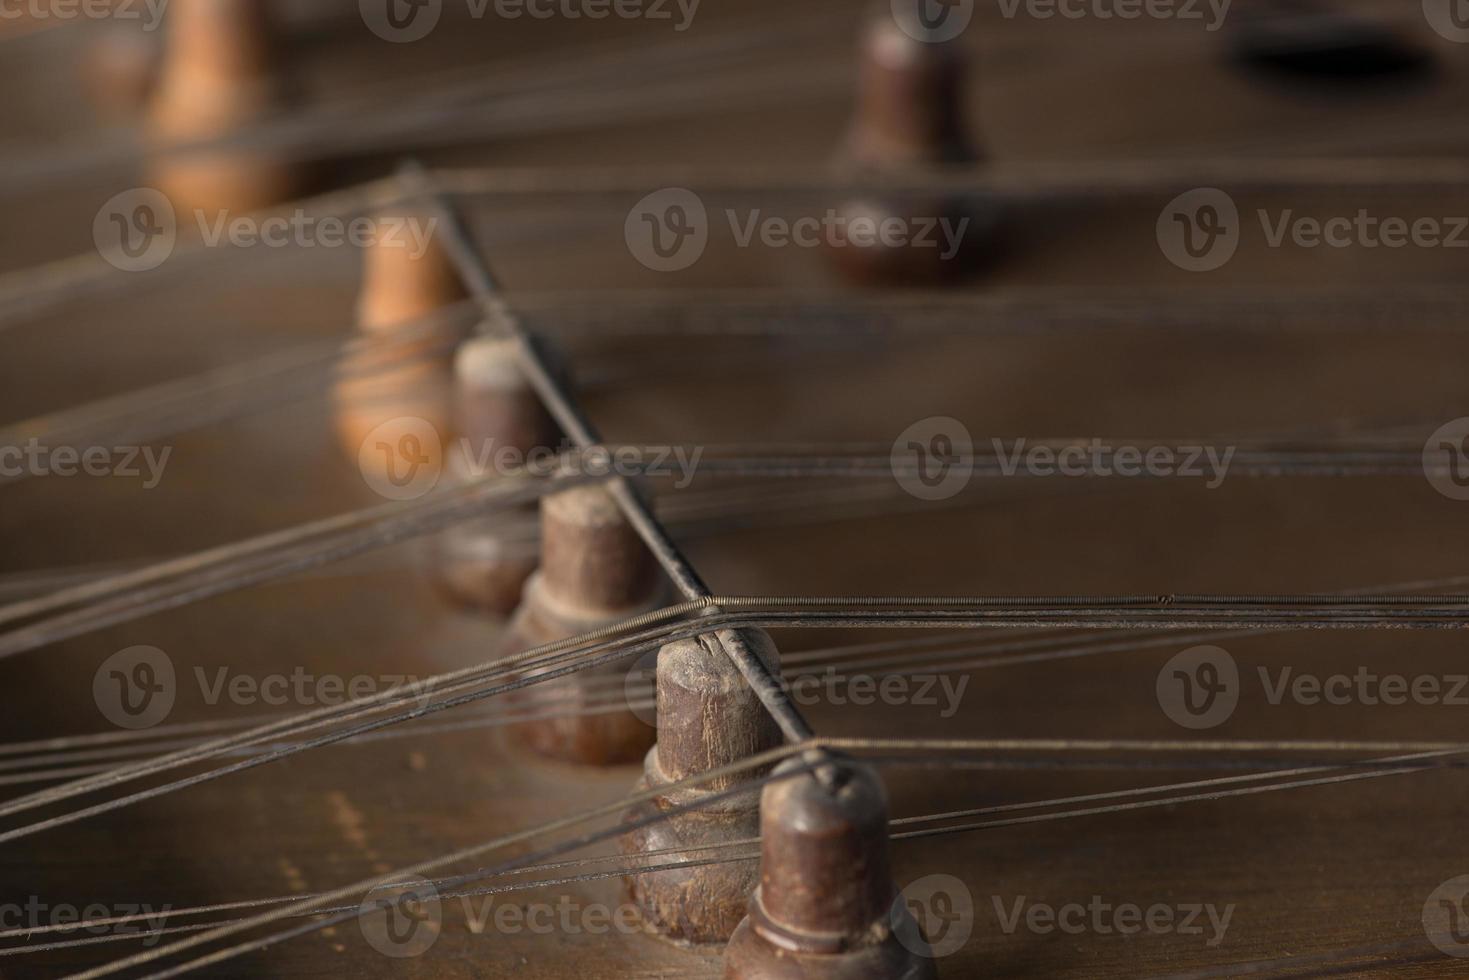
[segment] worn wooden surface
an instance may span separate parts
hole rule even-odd
[[[889,441],[913,421],[939,414],[963,419],[975,436],[1241,437],[1405,423],[1431,428],[1463,414],[1468,337],[1404,323],[1377,333],[1108,328],[837,346],[776,341],[650,340],[624,343],[651,365],[678,364],[587,396],[608,437],[640,442]],[[1439,772],[996,830],[894,846],[900,885],[936,872],[959,876],[974,897],[974,937],[939,966],[944,977],[1137,977],[1410,940],[1344,975],[1451,976],[1463,970],[1422,939],[1421,908],[1438,883],[1467,871],[1460,812],[1469,791],[1461,772]],[[1318,591],[1458,575],[1469,536],[1463,509],[1418,478],[1230,480],[1212,491],[1195,482],[1008,481],[973,489],[964,506],[868,520],[758,529],[689,541],[691,556],[719,592],[756,594],[1011,594]],[[620,797],[639,776],[638,766],[595,772],[531,759],[482,730],[325,749],[0,848],[4,900],[184,906],[322,890]],[[1179,24],[1072,25],[988,18],[971,39],[981,54],[974,115],[994,156],[1017,160],[1335,153],[1369,155],[1460,154],[1469,53],[1422,30],[1414,3],[1397,14],[1439,57],[1438,75],[1412,85],[1365,92],[1283,87],[1223,66],[1216,37]],[[0,663],[0,731],[7,742],[106,730],[91,694],[93,672],[114,651],[140,643],[165,649],[182,672],[425,674],[489,657],[499,626],[445,608],[407,546],[330,570],[149,617]],[[47,478],[0,488],[0,568],[11,574],[161,558],[378,501],[333,443],[327,392],[315,399],[176,438],[163,482]],[[0,418],[15,420],[308,341],[346,335],[357,263],[349,252],[249,252],[212,256],[214,273],[169,277],[167,268],[124,302],[84,299],[0,333]],[[1151,230],[1166,196],[1093,205],[1056,202],[1021,209],[1002,266],[969,289],[1460,284],[1462,251],[1270,250],[1248,241],[1227,269],[1202,278],[1176,270],[1160,255]],[[953,718],[928,707],[810,706],[817,728],[831,734],[1189,737],[1160,712],[1153,687],[1167,647],[973,673]],[[688,274],[663,278],[636,265],[621,242],[623,218],[634,197],[591,205],[562,196],[475,210],[474,223],[509,291],[835,285],[819,256],[716,244]],[[350,924],[218,968],[217,976],[714,976],[719,962],[639,935],[474,931],[456,903],[428,954],[400,961],[378,955]],[[1240,708],[1218,737],[1461,738],[1464,707],[1271,706],[1254,668],[1281,665],[1324,675],[1358,669],[1447,676],[1467,672],[1458,635],[1320,633],[1225,640],[1248,679]],[[824,161],[841,136],[846,103],[829,98],[523,140],[442,155],[450,163]],[[416,71],[591,38],[585,26],[510,34],[439,31],[433,42],[392,49],[363,38],[350,17],[301,41],[300,58],[322,100],[382,76],[390,57]],[[945,775],[887,770],[895,816],[1208,777],[1178,771]],[[8,197],[0,258],[8,269],[86,250],[95,207],[138,178],[124,165]],[[1234,905],[1226,936],[1005,932],[996,910],[1017,902],[1088,903],[1094,895],[1109,903]],[[7,142],[86,132],[62,69],[76,49],[64,30],[14,42],[16,72],[51,81],[5,101]],[[1416,216],[1466,214],[1466,194],[1325,195],[1241,199],[1241,207]],[[0,960],[6,977],[53,976],[137,947],[124,943]],[[495,903],[620,902],[615,881],[497,897]],[[275,709],[207,704],[191,678],[169,721],[205,720]],[[777,15],[764,5],[709,11],[694,32]],[[835,6],[825,53],[849,48],[851,12]],[[782,651],[874,638],[785,633]],[[594,373],[602,346],[585,338],[573,345],[573,367]],[[356,161],[343,174],[373,173],[380,163]]]

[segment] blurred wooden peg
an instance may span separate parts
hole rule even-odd
[[[187,144],[231,137],[276,112],[289,102],[279,69],[270,10],[265,0],[171,0],[165,24],[167,35],[161,69],[148,111],[147,136],[156,149],[150,162],[150,183],[167,195],[180,213],[198,214],[211,223],[223,212],[238,214],[254,211],[290,198],[296,184],[294,169],[273,150],[243,146],[195,150],[183,149]]]

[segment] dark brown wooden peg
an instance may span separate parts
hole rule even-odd
[[[828,778],[817,778],[815,771],[797,772],[813,762],[807,755],[782,762],[775,775],[798,774],[768,783],[761,795],[762,846],[760,884],[750,902],[749,911],[725,950],[725,975],[728,980],[931,980],[938,975],[914,924],[896,900],[898,896],[889,862],[887,797],[879,777],[868,765],[830,756]]]

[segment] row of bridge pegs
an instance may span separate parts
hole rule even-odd
[[[696,947],[728,945],[728,975],[743,980],[763,977],[928,978],[933,965],[897,939],[892,910],[895,889],[887,860],[887,807],[881,783],[869,768],[844,761],[834,782],[803,771],[760,789],[761,770],[676,790],[675,784],[780,746],[781,732],[716,638],[706,634],[669,643],[658,652],[655,675],[656,729],[630,708],[603,703],[629,668],[619,661],[513,691],[509,696],[534,719],[510,726],[509,738],[529,754],[571,765],[643,765],[637,789],[658,795],[623,815],[629,829],[619,842],[628,857],[659,851],[661,862],[691,866],[629,876],[623,886],[650,932],[672,943]],[[539,504],[539,553],[506,540],[494,523],[453,528],[439,539],[435,572],[444,593],[461,607],[510,617],[496,655],[503,657],[605,627],[668,603],[669,590],[649,551],[605,487],[593,485],[550,495]],[[360,459],[359,446],[377,426],[403,414],[430,419],[439,431],[460,433],[442,461],[450,477],[468,475],[464,447],[509,446],[521,451],[559,445],[562,435],[521,373],[513,341],[480,336],[462,344],[450,364],[439,360],[343,380],[336,387],[338,430],[346,452]],[[905,46],[880,28],[870,39],[859,114],[848,151],[854,166],[873,167],[965,162],[974,158],[962,136],[957,98],[963,67],[950,53]],[[465,297],[446,255],[436,244],[416,259],[403,250],[371,249],[366,258],[357,318],[364,336],[385,336]],[[887,251],[863,255],[850,269],[860,277],[928,277],[933,271]],[[762,838],[762,860],[698,864],[716,848]],[[779,673],[779,651],[763,631],[743,631],[744,640],[772,672]],[[912,202],[854,202],[850,208],[898,214]],[[649,819],[685,807],[665,821]]]
[[[107,32],[94,46],[86,67],[94,101],[111,113],[138,115],[147,140],[160,147],[228,136],[299,103],[282,65],[280,31],[265,0],[177,0],[169,6],[163,43],[130,25]],[[940,42],[918,40],[900,26],[890,4],[883,4],[865,29],[860,51],[855,115],[843,159],[857,171],[975,163],[981,156],[966,133],[964,100],[967,44],[963,38]],[[1427,48],[1392,28],[1314,0],[1239,0],[1226,25],[1227,52],[1238,63],[1298,77],[1339,81],[1413,73],[1432,64]],[[303,184],[299,168],[267,149],[224,148],[214,151],[157,154],[152,165],[152,183],[183,209],[249,211],[288,199]],[[971,254],[936,265],[932,249],[871,247],[833,249],[835,264],[860,281],[932,283],[964,274],[983,253],[996,219],[992,203],[912,199],[852,201],[845,206],[848,216],[969,217]],[[908,23],[922,23],[917,9],[930,0],[898,0],[916,7]]]
[[[628,857],[659,851],[659,862],[692,866],[628,876],[624,887],[650,932],[681,946],[727,945],[728,976],[744,980],[760,977],[925,978],[934,975],[911,920],[894,904],[896,893],[887,859],[887,805],[880,780],[870,768],[846,759],[827,759],[837,778],[817,780],[804,759],[791,760],[782,779],[759,788],[759,769],[676,789],[676,784],[779,747],[783,737],[763,705],[713,634],[669,642],[658,651],[655,671],[656,729],[628,705],[607,710],[607,692],[628,674],[625,662],[615,662],[507,694],[530,719],[509,726],[511,742],[532,755],[572,766],[643,765],[637,788],[658,794],[623,815],[629,829],[619,842]],[[454,602],[492,612],[515,606],[495,655],[502,657],[596,630],[667,604],[669,590],[652,556],[612,496],[600,484],[549,494],[539,505],[540,547],[534,558],[493,548],[494,528],[449,531],[441,542],[439,575]],[[561,435],[521,373],[514,341],[481,336],[461,344],[452,367],[470,441],[509,440],[523,447],[552,444]],[[374,267],[423,277],[401,293],[365,287],[358,312],[367,331],[461,297],[437,255],[409,264]],[[337,386],[345,449],[385,413],[407,410],[417,401],[359,402],[366,393],[348,379]],[[698,864],[713,848],[761,837],[761,860]],[[768,634],[746,629],[740,635],[771,672],[779,674],[780,656]],[[416,376],[392,382],[418,391],[433,387]],[[678,808],[668,820],[646,820]]]
[[[629,812],[622,848],[630,856],[659,850],[670,863],[707,857],[708,847],[761,837],[760,864],[736,861],[629,876],[625,886],[651,930],[671,942],[699,946],[726,943],[726,970],[731,979],[931,977],[935,970],[896,898],[888,857],[887,800],[873,770],[850,759],[826,759],[836,778],[815,779],[804,757],[787,762],[779,780],[757,789],[758,772],[725,781],[674,791],[673,784],[780,745],[780,733],[714,636],[700,636],[668,644],[657,654],[657,727],[653,730],[629,708],[604,711],[607,680],[624,676],[626,664],[614,663],[510,694],[532,719],[512,726],[511,737],[529,753],[571,765],[643,765],[639,788],[660,791],[656,799]],[[666,604],[670,596],[651,555],[605,488],[590,486],[550,495],[522,518],[539,521],[539,547],[506,538],[501,525],[485,523],[455,529],[439,538],[435,574],[445,594],[460,606],[510,617],[500,657],[593,631]],[[386,369],[346,371],[334,390],[339,437],[353,459],[377,426],[396,418],[420,418],[465,440],[442,439],[431,463],[456,480],[474,471],[463,447],[508,446],[521,451],[560,444],[561,434],[521,372],[514,343],[482,336],[463,343],[451,360],[433,353]],[[843,156],[856,173],[975,163],[982,153],[965,131],[966,56],[962,44],[919,42],[882,16],[864,33],[856,112]],[[269,27],[256,0],[175,0],[168,53],[150,90],[149,133],[162,142],[209,138],[243,128],[287,103],[272,60]],[[387,337],[465,298],[461,281],[443,249],[433,242],[421,256],[384,245],[367,249],[357,317],[363,337]],[[248,210],[289,197],[295,175],[277,160],[256,151],[221,151],[159,160],[155,173],[158,186],[183,206]],[[833,258],[859,282],[934,282],[962,275],[976,254],[940,265],[933,249],[832,249]],[[973,199],[879,197],[844,204],[847,215],[969,218],[977,231],[965,240],[982,246],[999,221],[994,205]],[[766,634],[746,630],[746,643],[776,672],[780,655]],[[643,817],[690,806],[667,821],[638,826]]]
[[[457,433],[461,440],[441,440],[444,456],[433,459],[454,478],[473,468],[463,454],[503,447],[525,454],[534,448],[560,445],[561,434],[515,366],[513,346],[479,338],[465,343],[452,360],[430,358],[406,367],[368,372],[360,379],[347,378],[336,386],[338,432],[345,451],[355,459],[368,434],[395,418],[423,418],[442,434]],[[963,57],[953,46],[921,44],[901,32],[890,17],[875,20],[867,38],[858,112],[843,156],[858,170],[964,163],[978,158],[962,126]],[[357,316],[362,335],[387,338],[466,296],[441,245],[433,240],[421,256],[387,244],[367,249]],[[523,537],[506,536],[490,521],[441,538],[436,577],[448,596],[463,606],[506,616],[520,604],[522,588],[539,561]],[[860,281],[930,281],[952,277],[964,263],[937,261],[935,249],[843,248],[829,252]],[[848,215],[957,214],[967,205],[951,201],[867,199],[846,204]]]
[[[91,68],[97,99],[119,110],[142,104],[141,125],[147,142],[158,149],[149,162],[149,184],[164,192],[180,212],[245,213],[282,202],[304,185],[300,167],[286,161],[279,150],[228,146],[203,150],[187,149],[188,144],[230,137],[287,109],[296,102],[283,70],[268,5],[257,0],[178,0],[169,7],[166,40],[160,48],[134,31],[113,33],[96,51]],[[855,172],[944,164],[969,164],[977,159],[962,131],[964,63],[956,44],[925,44],[909,38],[889,15],[874,19],[863,44],[856,119],[843,157]],[[836,265],[858,281],[924,282],[953,277],[968,265],[961,260],[935,265],[924,249],[875,246],[833,249]],[[955,202],[924,200],[866,200],[847,202],[847,218],[955,214]],[[380,274],[391,283],[392,269]]]
[[[729,977],[927,977],[933,967],[898,941],[891,911],[895,891],[887,861],[887,807],[881,784],[870,768],[841,760],[836,781],[822,781],[805,771],[758,789],[758,771],[675,791],[673,784],[779,746],[779,730],[715,638],[703,635],[670,643],[657,654],[657,730],[628,710],[588,712],[596,680],[623,674],[625,665],[574,673],[561,684],[531,685],[514,694],[527,713],[553,716],[512,726],[511,736],[532,753],[575,765],[643,764],[639,789],[667,790],[624,816],[631,828],[620,843],[628,855],[686,848],[689,860],[707,856],[707,847],[763,837],[761,862],[736,861],[630,876],[625,886],[651,931],[674,943],[697,946],[729,943]],[[464,606],[511,615],[501,656],[597,629],[666,603],[668,589],[648,550],[604,487],[587,486],[547,496],[540,505],[540,554],[497,546],[494,526],[447,534],[440,542],[439,578],[447,594]],[[558,443],[561,434],[519,370],[514,343],[482,336],[463,343],[451,361],[401,350],[404,364],[382,370],[365,353],[347,363],[334,391],[339,439],[352,456],[383,421],[411,415],[467,436],[430,461],[455,478],[469,475],[460,447],[494,442],[524,451]],[[172,52],[152,92],[151,132],[166,140],[200,139],[225,133],[275,109],[280,95],[270,82],[267,34],[255,0],[181,0],[176,7]],[[356,318],[363,337],[387,337],[465,298],[461,281],[440,246],[420,255],[389,247],[368,249]],[[231,152],[168,161],[156,171],[158,184],[180,205],[250,209],[285,198],[291,185],[289,172],[261,156]],[[768,635],[746,630],[746,643],[776,672],[780,658]],[[873,148],[898,132],[876,131],[853,144],[864,163],[874,163]],[[640,826],[644,818],[672,807],[690,808],[671,819]]]

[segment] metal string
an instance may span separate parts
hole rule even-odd
[[[640,649],[654,649],[675,636],[691,636],[732,627],[884,627],[959,626],[977,628],[1032,626],[1071,626],[1175,628],[1207,625],[1224,628],[1273,626],[1320,629],[1462,628],[1464,597],[1364,596],[1343,598],[1308,596],[1262,597],[1163,597],[1110,599],[929,599],[925,600],[716,597],[717,605],[725,610],[791,607],[809,611],[826,604],[842,607],[835,611],[780,614],[724,611],[695,621],[656,628],[612,644],[597,641],[631,627],[623,623],[578,641],[591,647],[570,655],[584,658],[611,645],[612,650],[529,678],[422,706],[345,732],[335,733],[128,797],[1,834],[1,842],[264,763],[377,728],[632,655]],[[261,741],[284,730],[301,732],[366,715],[421,695],[408,693],[353,703],[344,709],[324,709],[99,777],[56,788],[0,805],[0,816],[204,759],[223,751]],[[443,694],[477,684],[492,667],[482,666],[432,679],[426,690]],[[630,622],[636,627],[705,610],[711,603],[690,602]],[[535,649],[510,660],[520,664],[577,646],[575,642]]]
[[[1101,800],[1170,793],[1176,795],[1117,806],[1076,808],[1014,820],[988,821],[889,834],[893,841],[954,834],[1044,821],[1264,793],[1409,772],[1420,772],[1433,767],[1409,764],[1469,750],[1464,746],[1416,755],[1377,760],[1365,764],[1387,766],[1377,771],[1340,774],[1323,779],[1301,779],[1262,786],[1179,795],[1175,791],[1261,781],[1343,768],[1342,765],[1290,769],[1280,772],[1262,773],[1002,805],[895,819],[890,824],[895,827],[971,816],[1047,808]],[[711,845],[664,849],[643,854],[599,856],[563,862],[518,867],[498,872],[488,868],[455,878],[430,881],[438,898],[471,897],[524,889],[562,885],[601,878],[640,874],[733,861],[754,860],[757,854],[742,854],[710,859],[646,865],[634,863],[600,872],[559,878],[477,888],[459,892],[439,893],[438,886],[468,879],[479,880],[505,874],[526,874],[619,860],[639,862],[669,853],[743,849],[759,842],[757,838]],[[291,901],[294,897],[181,910],[169,914],[183,915]],[[137,921],[140,915],[46,928],[43,932],[70,931],[80,928]],[[361,905],[335,908],[318,908],[298,915],[344,913],[347,919],[360,913]],[[139,935],[152,935],[204,928],[200,925],[156,930]],[[236,919],[216,925],[243,925],[248,919]],[[137,936],[104,937],[104,939],[141,938]],[[733,792],[749,792],[748,784]],[[40,951],[23,948],[14,951]]]
[[[352,338],[346,342],[300,348],[67,409],[0,428],[0,447],[21,445],[32,439],[55,445],[114,445],[148,442],[280,407],[285,399],[295,400],[320,394],[323,382],[364,377],[396,370],[449,354],[468,325],[469,304],[460,304],[378,336]],[[0,477],[0,484],[26,479],[30,472],[22,468],[17,475]]]
[[[382,882],[428,872],[475,858],[543,834],[567,829],[591,820],[620,815],[630,807],[659,798],[664,794],[772,765],[801,751],[798,747],[788,745],[658,788],[636,792],[619,801],[548,822],[530,830],[516,832],[396,871],[391,876],[366,879],[247,919],[73,975],[69,980],[90,980],[160,960],[192,948],[275,922],[368,892]],[[446,880],[449,887],[471,884],[491,875],[564,854],[642,827],[667,821],[678,814],[746,793],[756,786],[804,775],[814,767],[801,763],[780,774],[769,773],[729,790],[712,792],[700,803],[658,808],[657,813],[521,855],[496,866]],[[172,976],[271,946],[294,936],[310,933],[360,915],[358,907],[279,933],[240,943],[150,976]],[[378,906],[384,908],[422,897],[411,890]]]
[[[471,138],[530,133],[555,128],[558,114],[561,129],[691,111],[698,105],[679,105],[680,100],[695,100],[701,90],[717,94],[730,83],[708,72],[716,69],[732,75],[770,60],[772,53],[831,35],[829,18],[807,17],[774,31],[763,24],[711,37],[683,37],[627,49],[595,44],[590,51],[572,51],[553,65],[529,58],[413,99],[393,89],[391,97],[278,113],[235,131],[207,139],[144,146],[137,138],[117,139],[99,146],[95,140],[36,152],[15,151],[0,156],[0,174],[11,194],[39,184],[111,166],[131,166],[148,157],[250,149],[269,151],[285,159],[306,162],[331,156],[437,142],[460,144]],[[567,105],[602,101],[601,118],[573,113]],[[787,100],[802,89],[787,82]],[[669,103],[660,114],[658,100]]]

